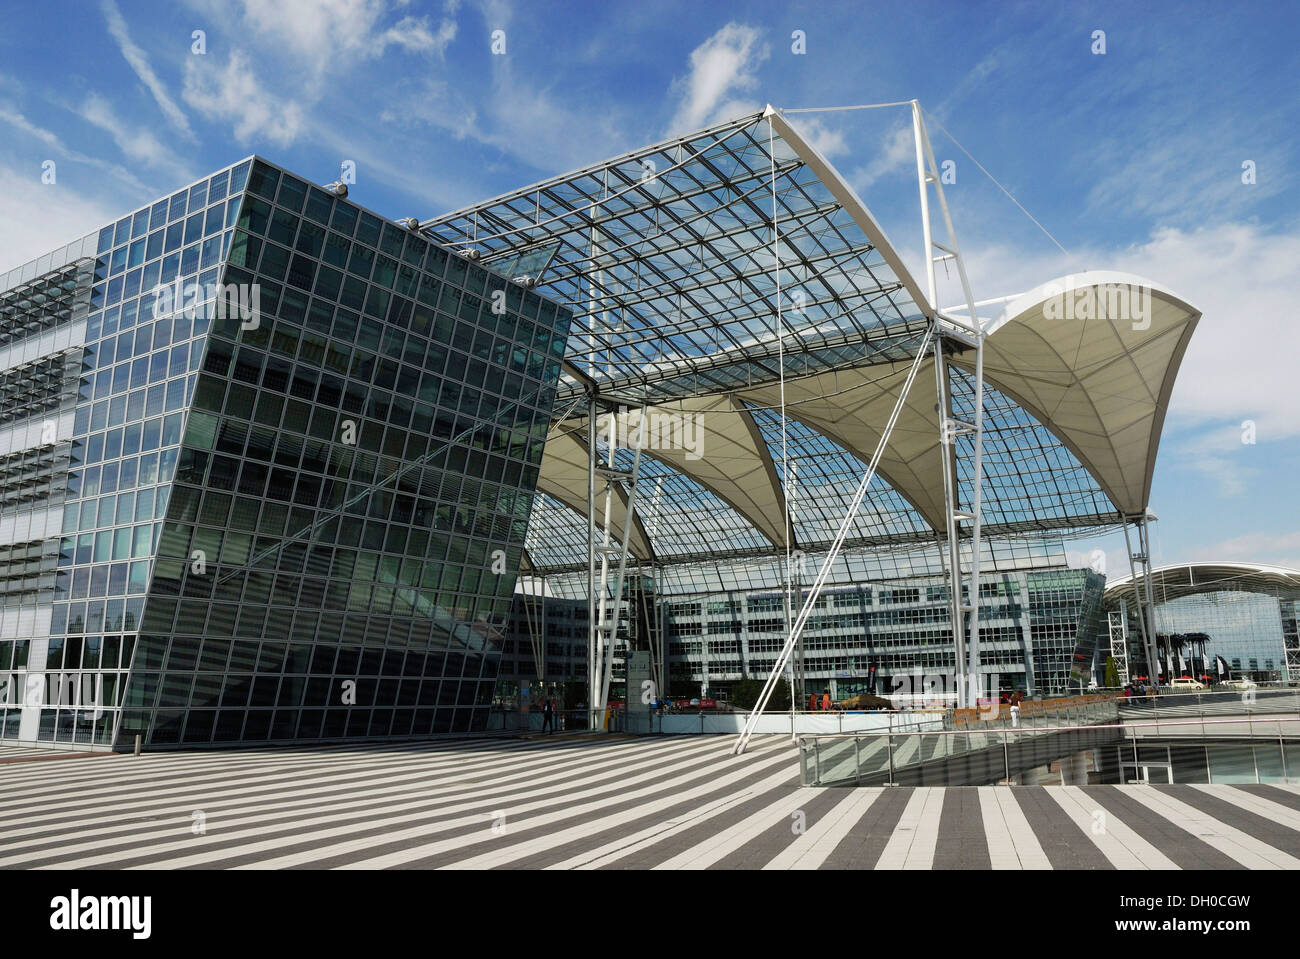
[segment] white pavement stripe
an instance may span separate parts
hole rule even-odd
[[[814,870],[819,868],[871,806],[885,791],[884,787],[867,787],[852,790],[848,796],[826,813],[776,857],[761,868],[766,869],[785,869]]]
[[[476,810],[478,812],[452,820],[437,820],[375,837],[346,840],[232,868],[282,868],[368,851],[376,846],[409,840],[421,840],[456,829],[477,826],[481,828],[466,836],[403,850],[359,863],[351,863],[337,868],[374,868],[425,857],[492,837],[487,834],[493,821],[491,805],[495,802],[481,800],[439,811],[439,817]],[[599,808],[615,800],[607,798],[575,806],[568,804],[609,790],[608,785],[576,793],[549,794],[535,801],[519,804],[528,794],[508,798],[506,829],[518,829],[522,814],[555,809],[558,801],[567,804],[564,811],[547,813],[524,820],[525,828]],[[649,774],[628,779],[619,785],[624,788],[652,780],[652,785],[619,795],[619,800],[627,800],[707,774],[706,770],[696,770],[673,779],[664,779],[666,769],[671,770],[674,764],[662,759]],[[725,761],[731,744],[710,744],[707,750]],[[264,850],[259,843],[240,849],[236,854],[243,855]],[[335,830],[316,838],[335,838],[346,834],[349,830]],[[687,757],[692,761],[702,758],[698,752]],[[684,765],[685,758],[674,765]]]
[[[61,765],[43,772],[26,764],[0,768],[0,790],[6,790],[16,783],[27,781],[46,783],[83,782],[93,778],[126,779],[137,775],[144,768],[164,769],[172,775],[196,769],[207,771],[226,771],[242,769],[268,769],[276,767],[290,767],[312,762],[347,761],[362,758],[380,762],[385,755],[446,755],[467,750],[450,750],[439,746],[433,749],[413,750],[408,742],[403,750],[393,746],[377,747],[372,753],[338,747],[314,748],[307,747],[284,751],[249,750],[226,752],[179,753],[157,752],[144,753],[139,757],[117,754],[107,756],[102,762],[88,761],[92,764],[83,772]]]
[[[311,774],[288,777],[277,775],[259,778],[204,780],[165,785],[145,780],[135,799],[111,798],[91,787],[80,789],[76,798],[57,805],[38,805],[23,814],[5,816],[11,836],[45,832],[63,825],[76,824],[79,828],[99,823],[120,823],[134,811],[150,812],[165,803],[208,809],[238,808],[242,804],[256,805],[259,812],[283,804],[267,804],[268,795],[280,800],[296,796],[321,795],[332,801],[330,794],[422,777],[445,783],[433,793],[472,790],[483,773],[493,771],[496,767],[464,767],[449,771],[415,757],[406,763],[312,769]],[[586,769],[618,764],[617,757],[602,757],[603,761],[575,759],[565,763],[546,764],[544,759],[514,767],[525,770],[542,765],[548,772],[586,765]],[[93,819],[84,819],[87,808],[112,808],[112,814]],[[476,777],[469,783],[451,777],[457,773]],[[525,771],[508,779],[517,779],[533,774]],[[30,822],[25,828],[13,828]]]
[[[825,787],[804,787],[752,814],[694,847],[655,866],[656,870],[682,869],[695,870],[706,869],[745,844],[765,830],[781,822],[790,823],[792,813],[818,794],[825,791]]]
[[[264,827],[248,828],[232,832],[214,828],[203,834],[175,842],[158,844],[142,843],[133,848],[69,862],[61,861],[47,868],[84,868],[115,862],[125,858],[152,858],[164,853],[185,850],[193,854],[181,858],[150,862],[134,868],[181,868],[283,848],[315,840],[326,840],[387,825],[397,826],[418,821],[439,820],[443,817],[488,806],[502,800],[487,790],[478,792],[472,799],[457,803],[457,797],[450,797],[454,805],[429,808],[434,797],[426,796],[413,801],[384,807],[385,817],[355,823],[358,813],[350,812],[305,818],[295,826],[304,831],[238,846],[217,848],[215,843],[238,839],[253,839],[269,831]],[[552,807],[557,799],[568,795],[549,789],[531,789],[508,799],[509,803],[528,797],[541,797],[525,808]],[[417,834],[483,823],[481,814],[436,825],[426,822],[409,830]],[[657,756],[639,763],[622,765],[619,770],[649,769],[644,775],[628,781],[659,777],[663,759]],[[591,794],[615,787],[619,783],[607,779],[609,772],[568,781],[569,787],[594,782],[604,782],[586,791]],[[361,840],[363,846],[395,840],[401,834],[392,834],[377,838],[372,836]],[[318,858],[327,854],[328,846],[289,858]],[[311,827],[338,822],[345,825],[311,831]],[[79,851],[76,846],[58,852]],[[691,759],[702,750],[692,750]]]
[[[875,867],[879,869],[928,869],[932,867],[936,847],[944,793],[944,787],[916,787]]]
[[[915,758],[920,746],[921,736],[911,736],[906,738],[901,746],[895,746],[892,763],[895,769],[900,768],[908,764]]]
[[[675,790],[629,809],[622,810],[558,831],[510,845],[502,849],[496,849],[440,867],[447,869],[483,869],[494,868],[599,834],[680,804],[701,798],[750,775],[757,770],[776,764],[789,764],[789,757],[777,755],[746,768],[739,769],[729,775],[712,779],[684,792]],[[357,868],[369,868],[374,859],[365,864],[357,864]],[[789,783],[790,777],[788,770],[781,773]],[[528,829],[539,824],[530,819]]]
[[[6,852],[27,851],[25,855],[0,859],[0,865],[16,862],[20,865],[26,857],[39,858],[125,845],[136,839],[136,849],[141,849],[142,826],[154,829],[154,837],[161,839],[174,834],[162,832],[170,825],[188,834],[196,806],[211,827],[222,829],[224,839],[237,838],[232,829],[289,819],[296,811],[308,816],[326,804],[331,813],[345,814],[350,810],[359,818],[369,806],[386,812],[432,805],[437,799],[472,790],[481,797],[485,790],[461,783],[440,787],[420,789],[430,779],[427,771],[417,768],[403,774],[374,778],[353,777],[345,783],[346,793],[340,793],[338,783],[316,784],[275,794],[282,801],[267,803],[259,796],[249,797],[249,790],[241,790],[233,800],[212,801],[219,793],[185,804],[170,802],[165,816],[124,822],[121,809],[109,816],[81,820],[77,832],[78,843],[47,850],[40,848],[49,844],[49,823],[6,832]],[[251,835],[289,827],[284,822],[245,834]],[[572,774],[561,772],[547,778],[551,782],[562,782]],[[36,835],[32,841],[23,844],[11,841],[19,835]],[[340,795],[359,794],[360,798],[340,801]],[[316,820],[300,818],[295,826],[308,825]],[[589,764],[584,772],[607,767]],[[106,823],[111,824],[97,829],[87,827]],[[160,811],[157,802],[148,811]],[[491,783],[497,789],[504,779]],[[534,780],[531,785],[540,785],[543,780]],[[193,842],[187,841],[184,847],[192,848]]]
[[[997,786],[977,787],[981,813],[992,869],[1028,869],[1051,870],[1051,864],[1022,810],[1011,793],[1011,787]]]
[[[29,774],[19,777],[12,772],[20,766],[0,767],[0,794],[15,793],[25,796],[35,787],[57,792],[70,783],[80,787],[87,783],[102,785],[133,784],[146,777],[180,779],[197,772],[216,777],[252,772],[263,775],[292,773],[295,769],[354,765],[358,763],[373,765],[423,758],[447,767],[467,763],[500,762],[529,753],[540,754],[583,750],[528,743],[487,749],[449,748],[441,745],[421,744],[424,748],[415,749],[408,743],[404,748],[380,747],[367,751],[334,747],[316,749],[302,748],[286,752],[242,751],[237,760],[224,753],[185,754],[147,753],[139,757],[123,756],[97,761],[87,760],[90,766],[77,769],[61,764],[56,768],[64,775],[52,775],[53,768],[31,769],[31,764],[21,764]],[[615,749],[631,743],[599,744],[599,749]]]
[[[135,797],[155,799],[161,790],[190,791],[209,785],[270,784],[278,780],[301,781],[302,775],[339,775],[355,769],[368,770],[384,766],[405,766],[418,762],[431,771],[454,770],[473,772],[509,767],[521,763],[534,765],[548,761],[546,754],[539,754],[528,764],[528,753],[516,753],[511,756],[467,757],[448,758],[443,753],[405,754],[376,757],[359,756],[352,754],[342,757],[323,757],[287,768],[276,766],[265,768],[254,765],[237,771],[202,766],[205,775],[198,777],[177,776],[173,768],[132,766],[132,773],[123,777],[121,788],[103,788],[103,784],[76,783],[76,795],[70,796],[65,783],[54,784],[47,792],[56,793],[62,801],[41,801],[42,790],[28,789],[23,791],[21,800],[0,803],[0,811],[20,807],[34,809],[44,820],[63,809],[78,808],[87,789],[99,786],[96,796],[100,804],[110,800],[115,808]],[[643,745],[642,751],[653,751]]]
[[[791,779],[790,771],[784,769],[737,793],[708,803],[680,814],[675,818],[645,828],[628,836],[617,838],[603,845],[545,867],[547,869],[599,869],[662,842],[684,831],[718,816],[734,806],[764,796],[773,791],[788,789]]]
[[[1117,869],[1178,870],[1177,864],[1125,823],[1114,813],[1091,799],[1077,786],[1044,787],[1044,793],[1056,801],[1080,830]]]
[[[239,789],[204,793],[200,796],[178,797],[167,791],[155,790],[153,800],[114,805],[112,814],[89,819],[73,814],[80,845],[61,848],[59,853],[88,850],[113,845],[109,843],[90,844],[85,840],[139,830],[146,823],[122,821],[131,810],[157,811],[162,803],[175,806],[169,812],[188,823],[195,808],[200,808],[213,824],[228,828],[285,818],[298,809],[310,813],[326,802],[333,813],[379,803],[405,793],[401,798],[417,798],[427,804],[438,798],[469,792],[482,799],[525,779],[534,787],[552,784],[575,785],[572,769],[578,765],[584,774],[621,772],[640,767],[628,763],[626,756],[605,756],[595,761],[578,759],[547,767],[547,775],[538,778],[528,771],[498,777],[488,781],[463,782],[440,780],[446,784],[423,790],[418,797],[411,797],[412,788],[428,781],[433,773],[418,761],[396,768],[389,765],[373,771],[387,775],[365,777],[354,774],[345,779],[299,780],[299,788],[276,791],[276,801],[269,804],[263,791],[267,784],[256,780]],[[30,827],[6,829],[6,852],[38,847],[50,841],[39,836],[54,828],[50,820],[37,816],[7,819],[7,823],[34,822]],[[85,797],[75,812],[83,812],[88,798],[91,808],[98,808],[100,797]],[[36,834],[37,838],[28,844],[14,844],[16,838]],[[362,795],[356,800],[338,802],[340,793]],[[160,828],[166,821],[153,824]]]
[[[1214,818],[1194,807],[1152,788],[1138,787],[1125,792],[1134,800],[1248,868],[1253,869],[1300,869],[1300,860]]]
[[[1193,788],[1263,817],[1282,826],[1300,832],[1300,811],[1288,806],[1244,790],[1211,786],[1202,784],[1194,784]]]

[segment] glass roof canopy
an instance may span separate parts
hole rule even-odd
[[[528,563],[538,572],[586,568],[585,399],[589,392],[686,414],[701,411],[706,398],[725,397],[726,416],[709,406],[711,429],[740,445],[722,467],[653,449],[644,455],[631,553],[641,561],[673,564],[784,552],[783,503],[791,501],[792,548],[815,551],[830,541],[873,447],[861,434],[887,415],[895,386],[927,326],[925,299],[865,206],[811,145],[771,109],[622,155],[419,224],[425,234],[564,303],[574,314],[553,428],[529,530]],[[1121,514],[1097,480],[1048,425],[991,385],[985,385],[984,536],[1052,533],[1117,524]],[[941,526],[932,500],[919,496],[916,476],[925,474],[939,437],[913,419],[909,460],[883,464],[847,545],[933,544]],[[952,371],[954,414],[960,417],[973,400],[973,377],[956,366]],[[801,383],[787,407],[784,441],[775,395],[783,367],[785,383]],[[840,409],[858,416],[855,435],[838,427]],[[970,504],[970,476],[958,475],[958,500]],[[618,449],[616,465],[630,467],[631,453]],[[926,378],[932,408],[934,391],[932,367]]]
[[[761,114],[754,114],[532,186],[420,225],[428,235],[454,248],[477,250],[482,261],[513,276],[529,272],[514,263],[544,248],[556,248],[547,268],[534,278],[540,291],[575,311],[561,399],[582,393],[588,380],[598,382],[603,392],[632,393],[650,399],[714,393],[776,377],[778,353],[787,352],[787,376],[858,360],[890,344],[891,336],[924,328],[923,313],[846,209]],[[784,345],[777,342],[777,275],[772,230],[774,173]]]

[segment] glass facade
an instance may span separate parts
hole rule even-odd
[[[947,677],[946,691],[952,693],[955,669],[950,608],[945,579],[933,576],[855,585],[833,584],[819,597],[803,633],[803,668],[809,690],[820,692],[834,682],[838,697],[864,692],[888,693],[903,682],[903,693],[913,688],[913,676]],[[1090,570],[1046,569],[989,574],[980,584],[981,667],[985,689],[1022,689],[1031,694],[1054,695],[1089,686],[1104,578]],[[708,682],[711,693],[742,679],[766,679],[787,637],[783,593],[773,591],[738,590],[694,596],[664,597],[667,653],[672,683]]]
[[[1257,588],[1213,589],[1163,600],[1157,595],[1155,614],[1162,673],[1166,673],[1171,657],[1177,673],[1209,678],[1249,678],[1260,681],[1293,681],[1300,676],[1300,631],[1297,627],[1297,601],[1294,588],[1261,586]],[[1146,660],[1135,605],[1126,601],[1119,606],[1127,618],[1130,664],[1144,665]],[[1103,634],[1099,642],[1098,656],[1103,660],[1109,651],[1109,638]],[[1223,660],[1225,674],[1220,677],[1219,660]],[[1100,631],[1107,632],[1104,620]]]
[[[126,747],[139,735],[146,746],[437,734],[484,728],[570,319],[568,312],[525,288],[259,159],[251,158],[151,205],[62,250],[39,276],[26,266],[7,275],[0,293],[0,378],[27,399],[0,427],[4,501],[0,521],[0,574],[5,582],[0,626],[0,738]]]

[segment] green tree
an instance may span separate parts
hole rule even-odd
[[[1104,685],[1110,688],[1114,688],[1120,685],[1117,665],[1113,656],[1108,656],[1105,661],[1104,676]]]
[[[739,709],[750,710],[756,703],[766,680],[746,679],[732,684],[729,696],[729,704]],[[787,711],[790,707],[790,696],[789,685],[783,678],[775,688],[765,710],[767,712],[776,712]]]

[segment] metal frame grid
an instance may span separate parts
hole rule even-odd
[[[985,422],[981,509],[986,527],[1003,527],[1019,531],[1033,529],[1053,530],[1068,526],[1118,526],[1119,516],[1099,484],[1074,456],[1040,421],[1004,394],[986,383],[983,398]],[[959,419],[974,413],[974,375],[955,366],[950,368],[951,393],[954,413]],[[959,501],[968,505],[973,500],[973,477],[968,458],[957,458]],[[958,434],[954,442],[963,447],[970,443],[970,437]]]
[[[714,393],[776,377],[777,335],[774,307],[778,286],[771,240],[772,213],[768,202],[775,170],[785,341],[794,376],[861,358],[864,342],[887,330],[914,332],[925,325],[921,312],[884,258],[795,150],[777,136],[769,154],[769,125],[759,113],[642,149],[421,224],[427,234],[454,247],[472,249],[482,261],[508,271],[510,262],[537,249],[559,244],[546,274],[532,278],[546,293],[575,311],[561,399],[594,380],[606,391],[640,390],[647,399]]]
[[[746,116],[625,154],[418,224],[423,233],[567,305],[575,313],[556,408],[583,416],[588,394],[672,406],[672,400],[724,393],[835,370],[857,371],[910,360],[927,322],[922,296],[881,233],[869,238],[870,214],[807,143],[781,135],[788,121],[770,112]],[[1017,535],[1115,524],[1120,516],[1090,475],[1047,428],[1003,394],[986,387],[984,472],[986,534]],[[653,449],[643,459],[642,519],[651,554],[640,559],[673,564],[771,554],[782,548],[701,481],[654,457]],[[816,550],[829,544],[852,482],[865,465],[837,441],[799,422],[797,403],[786,411],[787,439],[781,443],[778,410],[739,403],[770,464],[775,504],[784,490],[783,448],[795,478],[792,538],[801,550]],[[882,479],[853,527],[850,544],[933,543],[932,526]],[[530,560],[539,574],[576,570],[586,561],[581,522],[562,517],[567,507],[535,511],[529,533]],[[954,417],[970,416],[974,395],[972,375],[952,367]],[[959,501],[971,503],[970,436],[957,437]],[[632,453],[620,450],[618,462],[625,469]],[[851,403],[854,379],[843,384]]]

